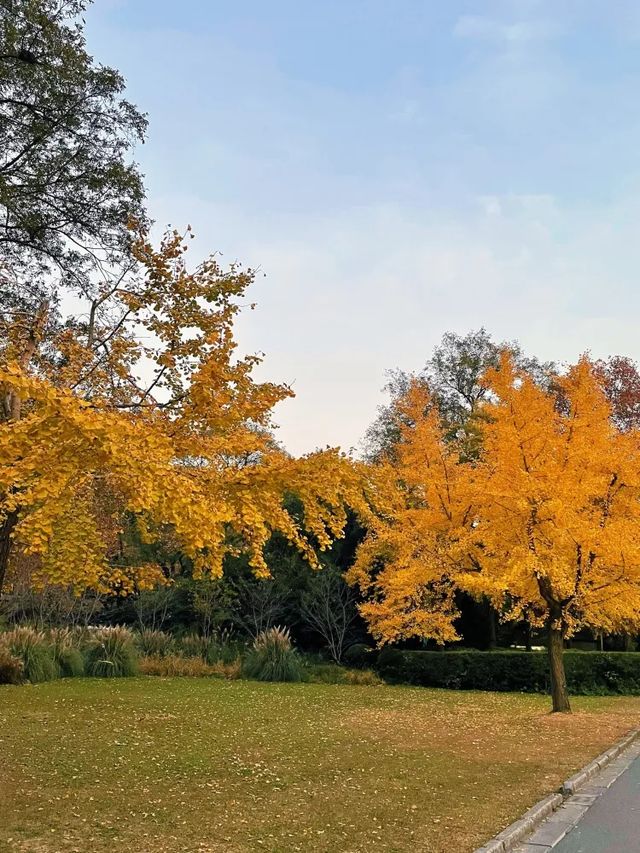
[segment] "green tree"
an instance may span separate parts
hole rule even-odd
[[[459,440],[463,434],[462,451],[467,456],[477,456],[479,436],[479,408],[487,396],[487,390],[481,379],[486,370],[498,366],[501,351],[507,350],[511,352],[517,365],[531,374],[542,387],[548,387],[556,368],[551,362],[543,363],[534,358],[526,357],[516,341],[496,343],[483,327],[461,336],[451,332],[446,333],[421,371],[414,373],[398,370],[390,371],[389,380],[385,388],[391,398],[389,404],[379,408],[378,415],[367,431],[365,439],[365,453],[370,462],[392,456],[400,435],[402,401],[413,384],[418,383],[428,391],[430,401],[437,407],[448,437]]]
[[[122,96],[125,81],[115,69],[96,63],[86,50],[82,15],[91,0],[0,0],[0,285],[0,308],[24,310],[57,295],[60,285],[86,294],[101,273],[129,263],[128,219],[144,220],[142,176],[130,157],[133,144],[143,139],[147,119]]]

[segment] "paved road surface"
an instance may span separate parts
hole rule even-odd
[[[588,809],[576,825],[553,849],[553,853],[640,853],[640,757],[635,759],[629,767]]]

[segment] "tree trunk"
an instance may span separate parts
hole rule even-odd
[[[2,593],[3,587],[6,576],[7,570],[12,544],[12,540],[11,535],[18,521],[18,509],[8,513],[0,526],[0,596]]]
[[[549,627],[548,648],[551,684],[552,708],[552,712],[569,712],[571,711],[567,689],[563,657],[563,636],[562,632],[559,628]]]
[[[496,612],[489,600],[487,598],[488,618],[488,648],[491,650],[496,649],[497,645],[497,627]]]

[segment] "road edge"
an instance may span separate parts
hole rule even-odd
[[[631,731],[614,745],[591,761],[575,774],[563,782],[559,792],[546,796],[525,812],[523,816],[474,851],[474,853],[508,853],[516,847],[562,805],[566,798],[576,793],[599,772],[619,756],[640,738],[640,730],[636,729]]]

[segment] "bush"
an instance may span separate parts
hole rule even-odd
[[[299,656],[292,646],[289,630],[278,627],[273,627],[260,633],[257,637],[244,662],[244,672],[248,677],[262,681],[295,682],[302,680],[303,672],[302,666]]]
[[[242,662],[240,658],[236,658],[235,660],[227,662],[221,660],[211,665],[211,667],[215,676],[224,678],[228,680],[235,680],[241,678],[242,674]]]
[[[146,675],[166,677],[207,677],[215,674],[214,668],[198,657],[184,657],[177,655],[171,655],[159,656],[151,655],[142,658],[139,663],[139,670],[141,674]]]
[[[138,661],[132,632],[122,626],[95,629],[92,633],[86,649],[86,666],[88,674],[95,677],[126,677],[136,675],[138,668]]]
[[[164,657],[156,656],[150,656],[142,658],[139,665],[140,672],[145,675],[167,677],[216,677],[228,679],[240,678],[241,664],[239,659],[232,663],[218,662],[212,665],[196,657],[182,657],[178,655],[169,655]]]
[[[7,646],[0,644],[0,684],[21,684],[24,680],[24,668],[22,660],[18,657],[12,654]]]
[[[377,649],[371,647],[361,643],[357,643],[350,646],[345,652],[344,657],[344,661],[348,666],[360,669],[366,669],[375,667],[379,653]]]
[[[378,675],[373,670],[365,669],[356,669],[352,670],[345,670],[345,682],[352,685],[365,686],[378,686],[384,683]]]
[[[66,628],[51,629],[48,633],[48,638],[53,657],[61,677],[78,677],[84,675],[84,660],[78,644],[78,634]]]
[[[224,629],[213,636],[205,637],[195,634],[184,635],[177,643],[177,651],[185,657],[199,657],[204,661],[210,664],[214,664],[221,661],[226,664],[231,664],[239,657],[244,646],[234,639],[231,631]]]
[[[2,635],[2,642],[11,654],[22,661],[24,676],[32,683],[48,681],[59,677],[59,670],[53,655],[53,650],[44,633],[29,627],[17,627]]]
[[[196,634],[189,634],[182,637],[178,642],[178,649],[179,653],[188,658],[200,658],[205,662],[210,652],[211,641],[209,639]]]
[[[136,645],[140,652],[143,656],[164,657],[174,654],[175,646],[174,639],[168,634],[160,630],[142,629],[136,636]]]
[[[369,685],[379,685],[383,683],[379,676],[371,670],[350,669],[336,664],[308,664],[305,673],[306,679],[313,683],[334,684]]]
[[[336,684],[341,684],[345,683],[345,669],[336,663],[311,663],[307,662],[304,671],[304,679],[313,683]]]
[[[385,646],[378,658],[376,669],[384,679],[391,682],[452,689],[534,692],[547,693],[550,687],[547,654],[542,652],[498,651],[404,651]],[[564,656],[568,692],[578,695],[640,694],[640,654],[632,652],[591,652],[565,651]]]

